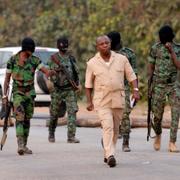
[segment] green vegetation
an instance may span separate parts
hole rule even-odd
[[[147,58],[151,45],[158,40],[158,29],[165,24],[170,24],[173,28],[176,34],[176,41],[180,41],[180,25],[179,21],[180,17],[180,4],[179,0],[97,0],[50,0],[52,1],[46,0],[0,0],[0,47],[18,45],[24,36],[30,36],[34,38],[38,45],[55,47],[57,38],[62,35],[66,35],[70,38],[72,52],[77,57],[82,76],[82,82],[84,82],[84,74],[87,60],[95,54],[95,40],[98,35],[105,34],[112,30],[116,30],[121,33],[124,45],[132,48],[136,52],[138,61],[140,85],[142,96],[144,99],[147,89],[146,70]]]

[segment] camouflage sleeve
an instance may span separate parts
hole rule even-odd
[[[148,62],[151,64],[155,64],[156,58],[156,48],[153,46],[152,45],[148,58]]]
[[[130,59],[130,63],[135,73],[136,75],[138,71],[137,68],[137,63],[135,62],[137,62],[136,58],[136,54],[133,52],[132,54],[131,52]]]
[[[129,62],[131,65],[135,73],[136,75],[138,71],[137,68],[137,62],[136,55],[132,49],[125,47],[124,47],[118,52],[121,54],[126,56],[129,61]]]
[[[11,57],[7,62],[6,73],[11,73],[13,68],[13,57]]]
[[[54,62],[52,59],[52,56],[51,56],[48,61],[47,64],[49,68],[50,69],[54,70],[58,68],[58,65],[55,63]],[[56,55],[58,54],[56,53],[52,55]],[[57,57],[58,57],[59,56],[57,56]]]

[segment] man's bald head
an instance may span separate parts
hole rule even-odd
[[[102,41],[104,41],[105,40],[110,42],[110,38],[108,36],[104,35],[97,37],[96,41],[96,45]]]
[[[103,36],[99,36],[96,40],[96,47],[98,51],[99,51],[101,55],[105,55],[105,56],[109,54],[110,54],[111,45],[110,38],[109,40],[108,36],[104,35]]]

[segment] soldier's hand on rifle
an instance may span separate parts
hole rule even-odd
[[[2,99],[2,104],[5,105],[8,103],[8,96],[3,96]]]
[[[51,76],[56,75],[56,71],[47,69],[48,68],[42,67],[40,70],[45,74],[47,78]]]

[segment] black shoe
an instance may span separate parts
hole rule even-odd
[[[55,137],[54,133],[49,133],[49,137],[48,138],[49,142],[54,143],[55,141]]]
[[[112,154],[111,156],[109,156],[107,160],[107,164],[111,167],[115,167],[116,165],[116,160]]]
[[[107,158],[104,158],[104,163],[107,163]]]
[[[18,151],[17,151],[19,155],[24,155],[24,151],[23,148],[18,148]]]

